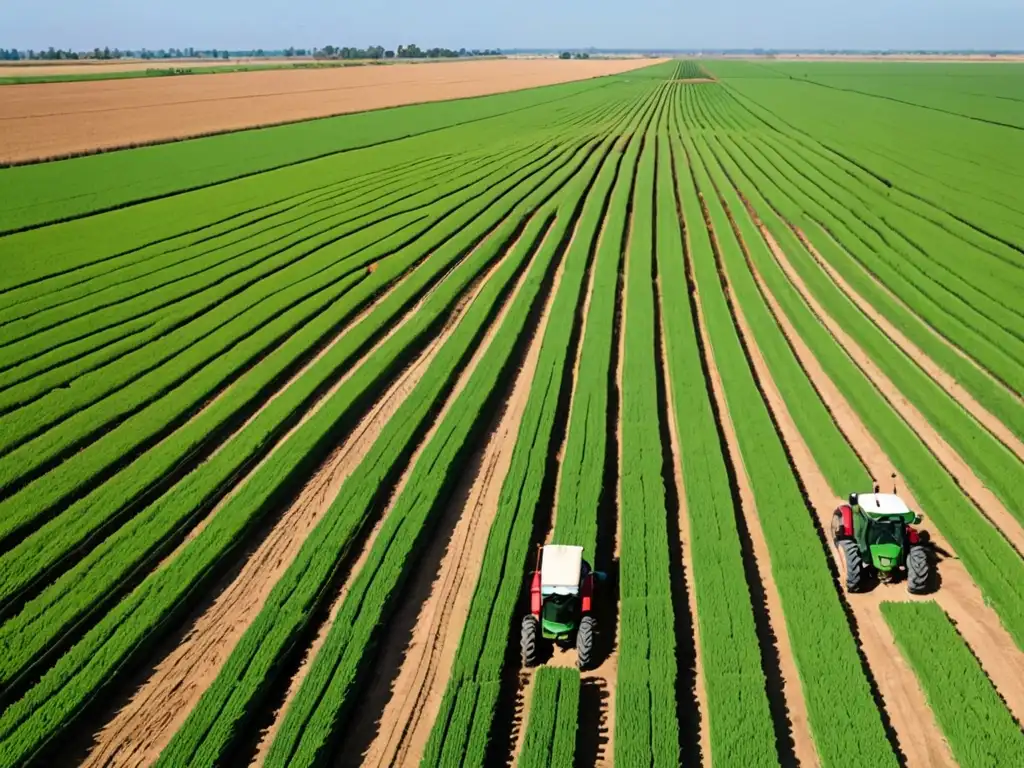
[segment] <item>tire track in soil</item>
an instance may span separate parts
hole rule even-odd
[[[1010,711],[1018,721],[1024,721],[1024,655],[1007,632],[949,543],[938,530],[928,529],[940,558],[937,568],[941,584],[937,591],[925,599],[934,599],[950,616]],[[887,477],[894,465],[823,369],[790,322],[754,266],[748,264],[764,298],[798,360],[840,430],[873,477]],[[918,599],[901,589],[887,589],[880,587],[871,592],[857,595],[850,603],[853,609],[856,603],[870,603],[876,607],[879,602]],[[926,513],[907,487],[898,492],[910,506]],[[761,226],[762,235],[773,250],[781,249],[768,230]],[[892,638],[884,618],[877,634],[884,638]],[[888,655],[899,655],[892,641],[887,645]],[[884,681],[877,677],[880,688]]]
[[[372,677],[366,683],[358,707],[337,751],[336,765],[403,764],[409,751],[422,753],[434,721],[426,710],[438,710],[476,583],[502,482],[511,458],[511,450],[525,404],[517,403],[515,390],[502,414],[495,415],[486,445],[474,454],[445,511],[437,518],[436,527],[450,535],[433,537],[427,545],[420,563],[408,580],[405,594],[390,622],[398,630],[382,636]],[[374,526],[302,660],[268,726],[263,731],[250,765],[262,765],[286,712],[324,642],[353,583],[368,558],[380,530],[409,479],[417,461],[462,392],[508,314],[530,271],[527,264],[455,385],[434,422],[411,457],[394,490],[386,510]],[[504,252],[512,252],[520,243],[521,235]],[[548,236],[547,232],[530,259],[530,264]],[[511,445],[504,445],[501,438],[511,435]],[[528,355],[523,366],[536,364]]]
[[[878,607],[883,593],[878,590],[867,595],[879,599],[862,600],[862,595],[846,596],[838,580],[845,567],[835,548],[828,546],[825,539],[825,546],[831,558],[833,579],[848,616],[853,615],[855,636],[868,665],[908,766],[955,768],[956,764],[913,671],[899,653],[894,651],[895,641]],[[763,357],[740,305],[727,282],[726,289],[738,331],[749,356],[760,389],[814,510],[816,527],[823,539],[830,526],[832,509],[844,502],[834,494],[797,427]],[[913,598],[904,593],[895,599]]]
[[[436,355],[490,275],[501,264],[498,259],[461,300],[438,335],[396,379],[373,408],[321,466],[255,550],[243,554],[244,565],[231,578],[230,582],[212,590],[214,601],[197,610],[187,624],[188,631],[176,646],[167,643],[160,659],[143,673],[131,698],[101,729],[82,764],[87,766],[144,765],[155,760],[213,680],[254,617],[258,614],[274,585],[294,559],[306,537],[328,510],[344,481],[366,455],[383,426],[420,380]],[[281,445],[359,368],[358,364],[329,391],[277,445]],[[398,324],[361,359],[362,363],[428,300],[433,288],[406,314]],[[200,531],[199,526],[161,566],[167,563]],[[253,472],[274,455],[269,453]]]
[[[794,232],[807,250],[840,291],[844,293],[887,337],[1000,442],[1019,459],[1024,461],[1024,443],[1006,425],[974,399],[972,395],[958,383],[955,377],[945,371],[891,323],[867,301],[862,298],[822,256],[799,228],[793,227]]]
[[[1019,554],[1024,553],[1024,527],[974,472],[971,468],[892,382],[872,359],[831,316],[814,297],[792,265],[781,246],[772,238],[768,242],[776,261],[794,287],[822,325],[892,407],[906,422],[974,504],[978,511],[1000,532]],[[886,473],[874,477],[886,477]]]
[[[807,708],[786,625],[780,596],[772,574],[769,554],[752,489],[726,399],[723,383],[714,358],[714,352],[707,329],[699,292],[693,291],[698,319],[699,335],[705,354],[705,360],[721,429],[725,439],[727,459],[732,466],[739,497],[740,516],[738,522],[745,520],[745,526],[751,549],[749,556],[763,588],[764,608],[773,638],[782,685],[782,705],[787,716],[793,756],[798,765],[816,768],[820,763],[810,729]],[[709,226],[709,235],[715,240]]]

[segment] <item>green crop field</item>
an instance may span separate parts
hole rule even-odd
[[[372,112],[0,170],[0,765],[290,766],[344,765],[543,766],[1015,765],[1024,760],[1024,105],[1024,65],[674,59],[567,85]],[[908,594],[908,574],[856,569],[869,550],[833,527],[833,509],[877,483],[917,513],[899,568],[927,567],[926,597]],[[547,585],[536,624],[531,584],[547,544],[582,547],[580,583]],[[544,626],[561,589],[573,609],[568,631],[526,653],[529,627]]]

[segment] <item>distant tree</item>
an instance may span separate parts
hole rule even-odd
[[[229,55],[229,51],[225,50],[222,53],[221,58],[225,60],[228,60],[230,56]]]
[[[559,57],[560,59],[564,60],[568,60],[572,58],[572,54],[568,52],[562,52]]]
[[[391,59],[395,58],[395,51],[391,50],[386,50],[384,54],[384,58],[387,59]]]

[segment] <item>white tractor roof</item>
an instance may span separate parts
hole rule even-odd
[[[582,564],[583,547],[579,546],[559,545],[548,545],[542,548],[541,563],[541,582],[542,594],[577,594],[579,587]]]
[[[903,515],[910,511],[906,504],[897,495],[878,493],[863,493],[858,495],[858,505],[866,514],[883,515]]]

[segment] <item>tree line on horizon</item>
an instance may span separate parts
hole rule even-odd
[[[83,51],[50,47],[45,50],[0,49],[0,61],[40,60],[49,61],[78,60],[115,60],[124,58],[143,59],[207,58],[212,59],[282,57],[286,58],[311,56],[317,59],[385,59],[452,58],[502,55],[499,49],[452,49],[440,47],[422,49],[416,44],[399,46],[393,51],[377,44],[366,48],[326,46],[319,48],[290,48],[275,50],[241,50],[182,48],[124,50],[106,47]]]

